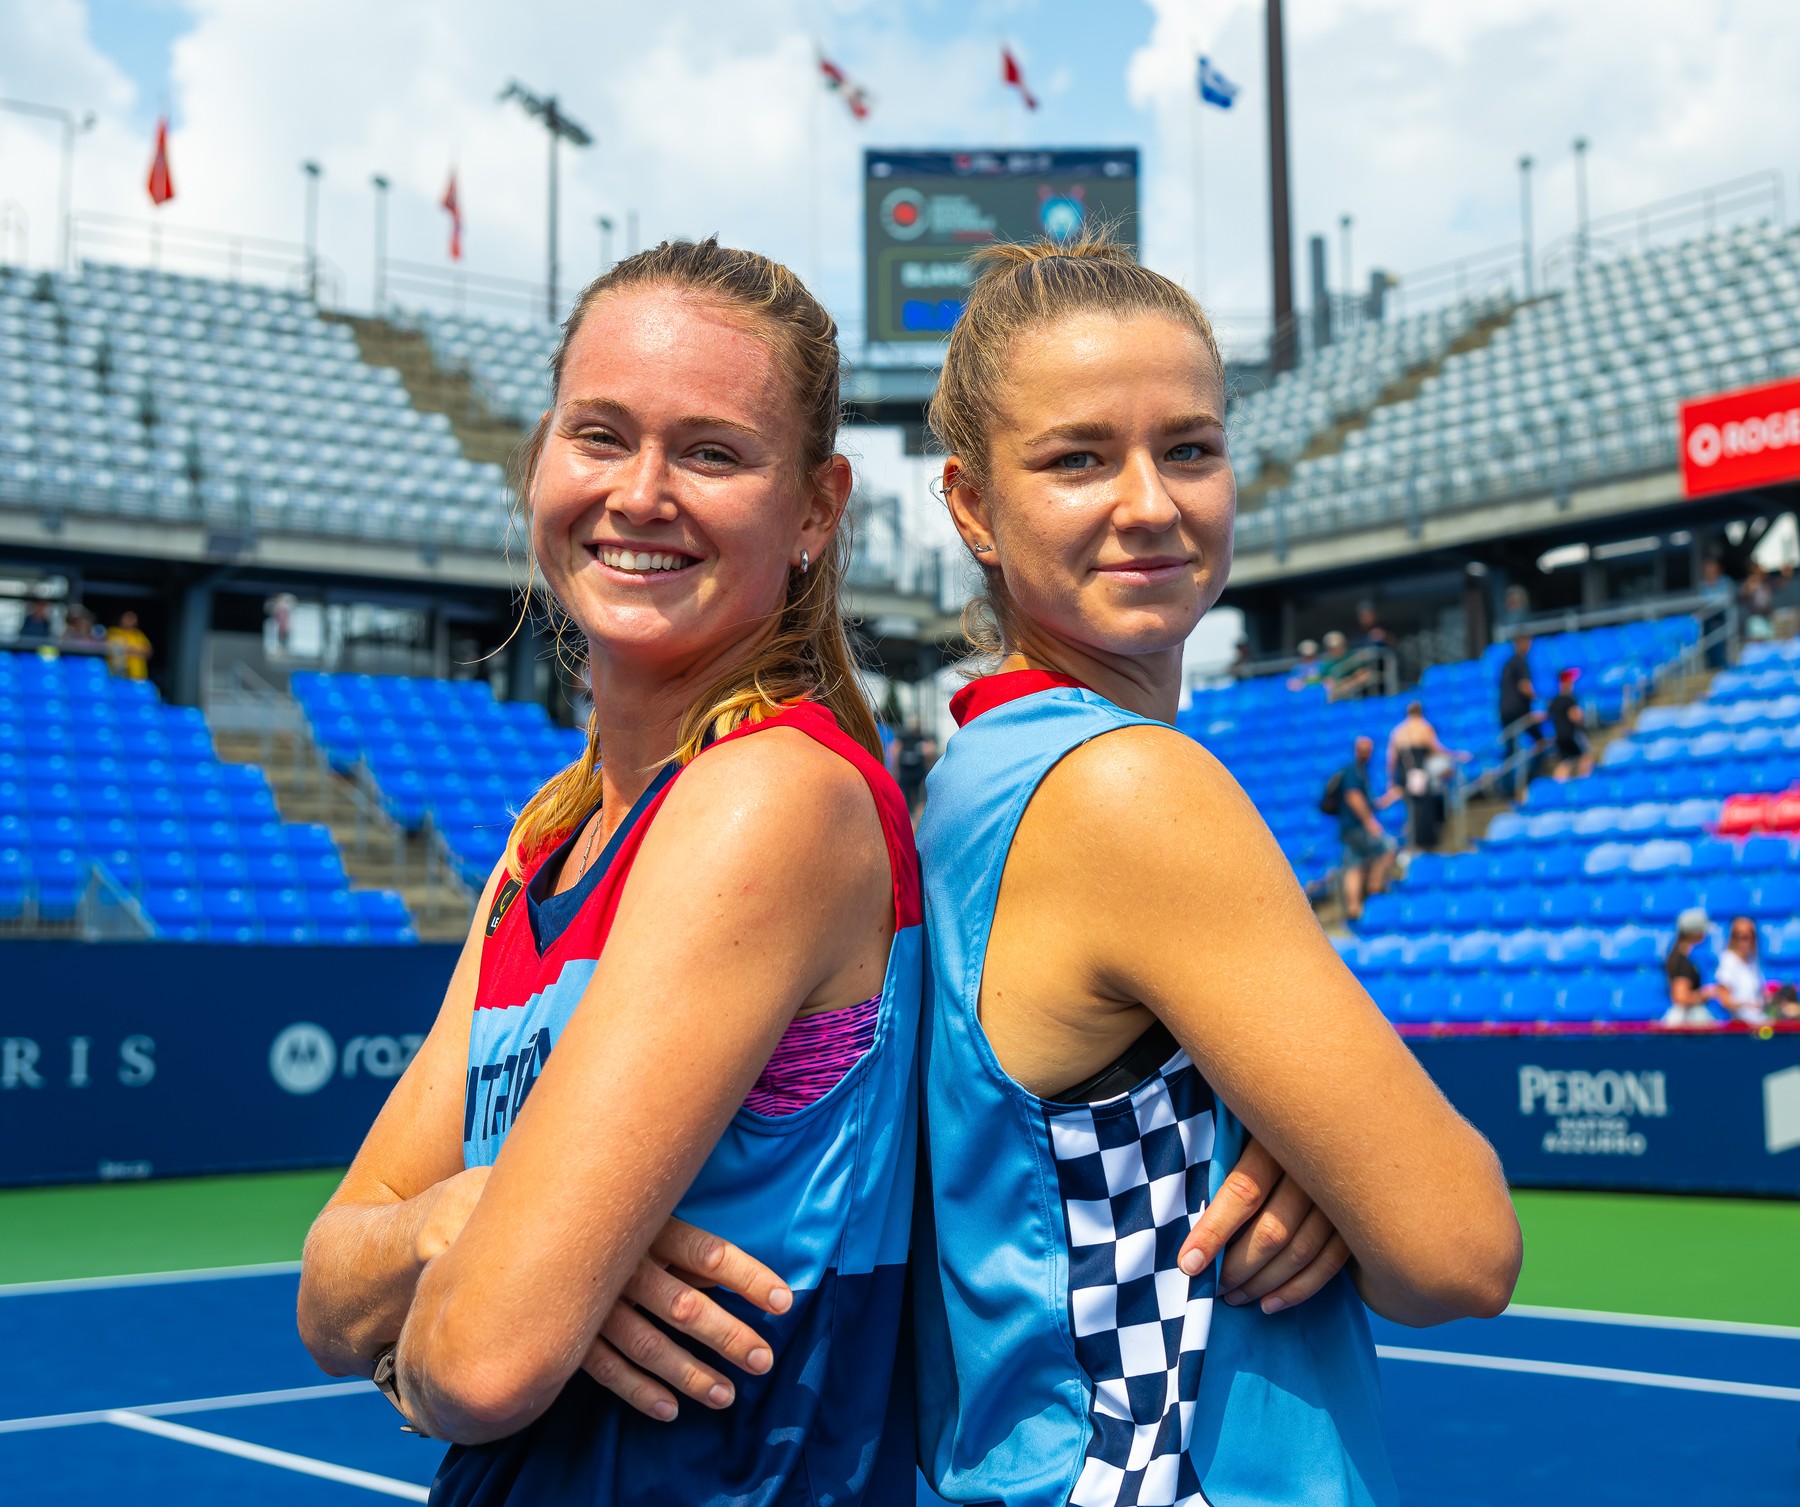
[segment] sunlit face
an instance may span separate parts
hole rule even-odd
[[[596,660],[627,658],[678,670],[710,659],[756,630],[784,601],[787,581],[803,550],[820,559],[835,522],[834,487],[838,506],[848,491],[848,465],[834,458],[824,491],[803,473],[801,417],[773,346],[739,313],[674,290],[642,289],[609,294],[592,308],[571,344],[546,442],[535,474],[531,539],[547,584],[588,639]]]
[[[970,544],[990,544],[1012,602],[1033,627],[1088,652],[1132,657],[1178,648],[1217,599],[1229,573],[1236,483],[1225,451],[1223,377],[1198,333],[1168,316],[1091,313],[1023,332],[1013,344],[984,486],[951,489],[952,512]]]

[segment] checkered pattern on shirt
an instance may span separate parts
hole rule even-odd
[[[1204,1507],[1200,1484],[1188,1451],[1215,1291],[1212,1267],[1191,1279],[1176,1265],[1179,1249],[1206,1202],[1215,1125],[1211,1090],[1184,1052],[1178,1052],[1156,1074],[1128,1094],[1090,1105],[1045,1107],[1070,1245],[1070,1318],[1077,1359],[1092,1387],[1091,1438],[1069,1507]]]

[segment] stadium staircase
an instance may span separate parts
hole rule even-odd
[[[466,372],[438,359],[424,333],[385,320],[334,313],[323,317],[350,328],[364,362],[371,367],[390,367],[398,371],[413,407],[423,412],[444,414],[452,431],[469,460],[508,466],[525,435],[522,427],[492,410]]]
[[[395,890],[403,896],[421,941],[460,941],[466,934],[475,896],[454,874],[435,860],[426,835],[405,830],[351,781],[333,772],[302,723],[300,732],[214,732],[213,743],[223,763],[257,765],[265,774],[282,821],[327,827],[338,849],[353,890]]]

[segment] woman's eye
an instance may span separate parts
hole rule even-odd
[[[579,438],[586,443],[613,446],[618,446],[622,443],[613,432],[602,429],[587,429],[580,432]]]
[[[735,457],[730,451],[714,446],[703,446],[694,452],[697,459],[709,465],[728,465],[734,463]]]
[[[1167,458],[1176,464],[1188,464],[1200,462],[1208,457],[1212,452],[1210,447],[1200,442],[1186,442],[1172,447]]]
[[[1091,452],[1074,452],[1056,457],[1053,466],[1057,469],[1067,471],[1078,471],[1088,469],[1097,463],[1097,459]]]

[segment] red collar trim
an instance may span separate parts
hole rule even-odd
[[[967,724],[983,713],[1013,700],[1055,688],[1092,689],[1079,680],[1059,673],[1036,670],[1019,670],[992,675],[971,682],[951,697],[950,710],[959,727]]]

